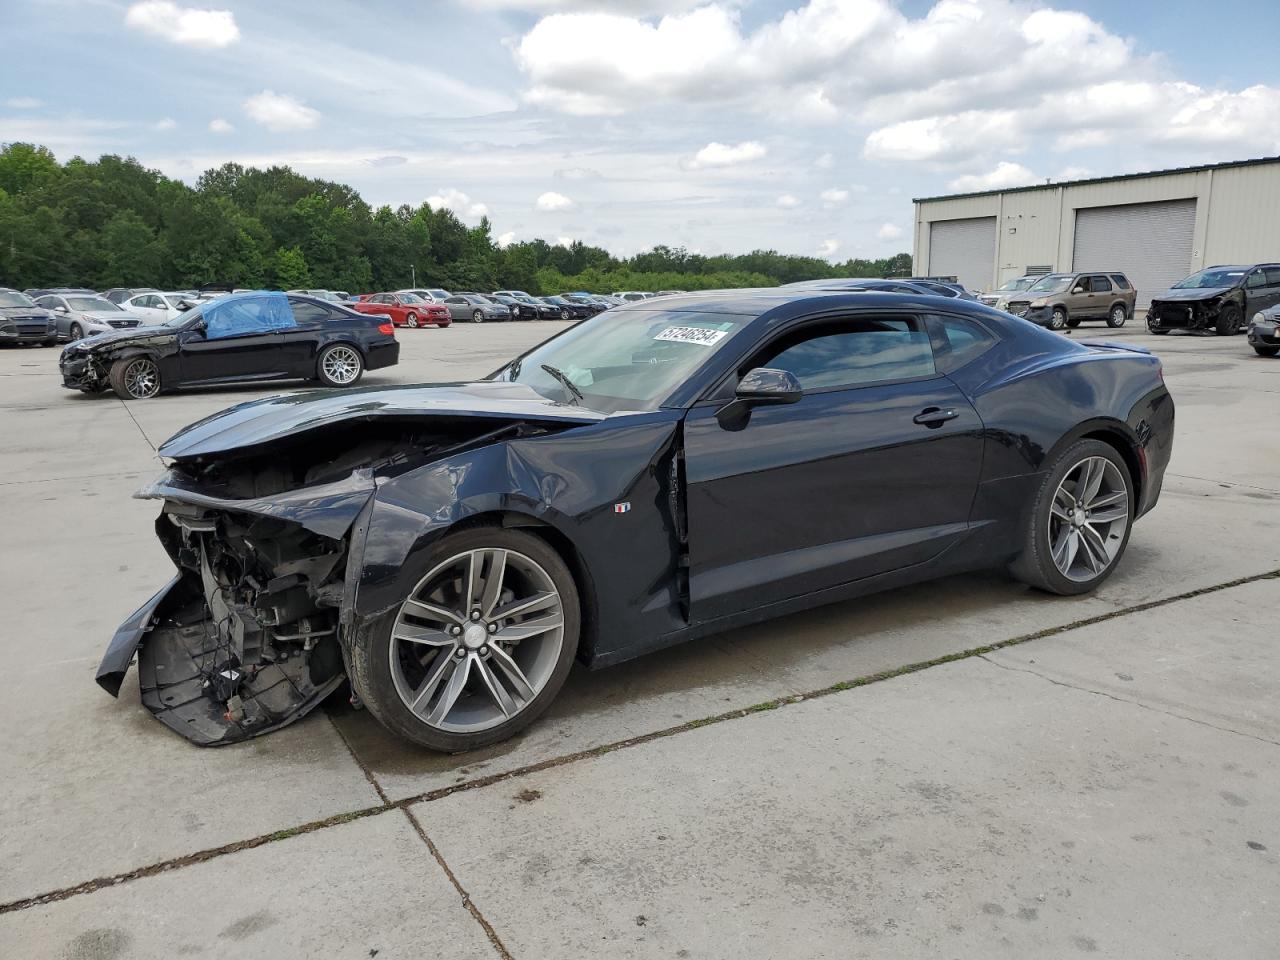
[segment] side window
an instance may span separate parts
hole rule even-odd
[[[1275,266],[1269,266],[1265,268],[1266,286],[1275,286],[1280,287],[1280,265]]]
[[[385,304],[389,302],[389,298],[383,294],[379,294],[369,298],[369,302],[377,304]]]
[[[1266,285],[1266,279],[1265,274],[1262,268],[1257,268],[1248,275],[1246,282],[1247,288],[1258,288]]]
[[[283,294],[264,293],[214,301],[204,308],[204,318],[206,325],[206,339],[213,340],[243,336],[257,335],[294,327],[295,323],[289,301]]]
[[[467,302],[461,297],[450,297],[444,302],[451,304],[463,304]]]
[[[300,327],[313,327],[324,323],[334,318],[332,311],[318,304],[307,301],[289,299],[290,304],[295,322]]]
[[[1121,274],[1114,274],[1109,277],[1114,283],[1117,289],[1124,290],[1129,290],[1131,287],[1125,276]]]
[[[1113,288],[1111,282],[1106,276],[1096,275],[1091,278],[1092,292],[1111,292]]]
[[[754,365],[786,370],[795,375],[804,390],[809,391],[861,386],[874,383],[932,376],[936,373],[930,340],[919,320],[894,318],[853,320],[809,328],[784,339]]]
[[[934,316],[929,319],[933,340],[936,367],[939,373],[949,373],[979,357],[996,344],[996,337],[980,325],[968,319],[949,316]]]
[[[1076,277],[1071,283],[1070,292],[1074,293],[1079,292],[1088,292],[1090,289],[1090,283],[1088,277]]]

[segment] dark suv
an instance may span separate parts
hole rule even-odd
[[[1077,327],[1083,320],[1105,320],[1110,327],[1121,327],[1133,313],[1136,299],[1136,291],[1123,273],[1111,271],[1103,272],[1048,273],[1024,291],[1012,296],[1006,308],[1008,312],[1054,330]]]
[[[1171,329],[1214,330],[1219,335],[1229,335],[1239,331],[1254,314],[1280,304],[1280,263],[1249,265],[1223,265],[1206,268],[1177,283],[1169,290],[1153,298],[1146,317],[1148,329],[1154,334],[1165,334]]]

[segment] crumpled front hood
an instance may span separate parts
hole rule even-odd
[[[90,335],[72,345],[76,348],[87,350],[116,347],[129,342],[153,339],[159,336],[172,336],[172,331],[165,329],[161,329],[154,325],[143,324],[133,328],[124,328]]]
[[[240,404],[186,427],[163,444],[158,451],[161,457],[180,459],[211,455],[252,447],[344,421],[390,417],[411,419],[441,416],[498,419],[514,421],[590,424],[605,418],[600,412],[552,402],[524,384],[494,381],[383,387],[354,390],[320,390],[272,397]]]
[[[1232,287],[1223,287],[1219,288],[1197,288],[1175,289],[1166,290],[1153,298],[1153,302],[1158,301],[1166,302],[1173,301],[1195,301],[1208,300],[1222,295],[1230,291]]]

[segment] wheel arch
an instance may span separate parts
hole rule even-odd
[[[1058,444],[1053,454],[1054,458],[1069,445],[1083,439],[1093,439],[1107,444],[1117,451],[1125,464],[1134,490],[1133,499],[1135,510],[1141,504],[1145,479],[1142,456],[1137,438],[1127,426],[1119,421],[1099,420],[1083,425]]]

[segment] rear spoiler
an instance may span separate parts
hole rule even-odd
[[[1083,340],[1075,342],[1081,346],[1099,350],[1110,350],[1141,354],[1151,356],[1153,351],[1145,347],[1135,344],[1101,340]]]

